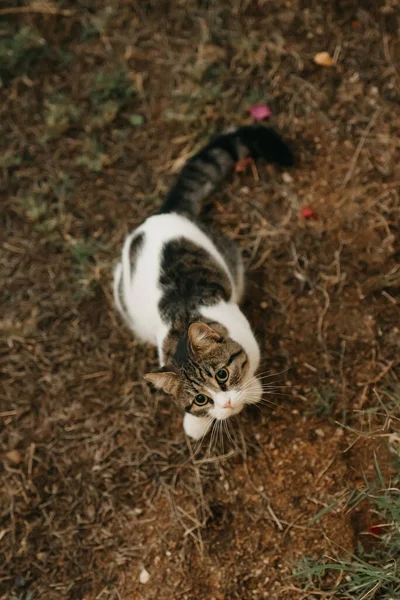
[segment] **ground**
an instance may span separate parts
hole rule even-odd
[[[30,4],[11,2],[0,10],[1,248],[1,353],[0,408],[1,507],[0,590],[7,599],[72,599],[293,600],[312,597],[292,575],[303,557],[335,557],[348,550],[357,553],[375,516],[369,501],[348,508],[348,493],[374,478],[377,459],[387,480],[393,475],[386,439],[394,439],[393,419],[376,419],[389,393],[399,386],[400,197],[399,186],[400,77],[397,0],[378,1],[222,0],[132,1],[62,0]],[[298,159],[294,169],[284,172],[261,163],[233,176],[215,197],[205,218],[239,242],[247,264],[248,286],[244,308],[261,344],[265,381],[276,385],[261,408],[245,411],[231,425],[231,437],[196,450],[184,437],[180,415],[167,398],[150,390],[141,376],[157,362],[154,349],[137,344],[118,317],[112,299],[112,272],[125,235],[156,209],[184,160],[218,130],[252,121],[248,108],[261,101],[272,109],[271,122],[292,145]],[[335,59],[331,67],[316,65],[314,55],[326,51]],[[303,218],[302,208],[311,207],[316,218]]]

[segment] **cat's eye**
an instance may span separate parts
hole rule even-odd
[[[199,394],[197,395],[196,396],[194,402],[197,406],[205,406],[208,402],[209,401],[208,397],[203,394]]]
[[[219,370],[216,373],[216,378],[218,382],[223,383],[227,381],[229,377],[229,373],[228,369],[224,368]]]

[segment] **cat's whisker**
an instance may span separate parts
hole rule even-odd
[[[292,386],[283,384],[275,383],[264,383],[259,382],[263,387],[272,389],[285,388],[289,388]]]
[[[225,420],[223,421],[221,421],[221,426],[222,444],[223,454],[225,454],[225,441],[227,436],[226,435],[226,429],[227,421]]]
[[[248,396],[246,399],[250,401],[246,404],[252,405],[263,404],[270,406],[276,407],[280,406],[276,403],[272,401],[262,397],[261,398],[257,395],[258,396]]]
[[[256,376],[259,378],[263,376],[266,378],[280,375],[289,371],[292,367],[289,367],[281,371],[274,373],[269,372],[271,371],[266,371],[258,373]]]
[[[219,423],[219,440],[222,452],[222,456],[223,455],[225,454],[224,447],[224,432],[223,430],[224,420],[220,420]]]
[[[273,380],[268,377],[263,377],[255,376],[255,380],[256,378],[258,381],[263,383],[263,385],[287,385],[280,378],[278,379]]]
[[[194,450],[194,456],[196,456],[200,450],[201,448],[202,442],[203,444],[204,439],[209,431],[209,429],[207,429],[197,442],[197,443]],[[212,424],[211,427],[213,426]]]
[[[261,383],[258,379],[257,382],[262,390],[272,394],[275,390],[284,389],[291,387],[284,385],[276,385],[272,383]],[[257,384],[255,383],[254,379],[251,379],[242,385],[242,386],[239,390],[240,393],[244,393],[248,390],[252,390],[252,388],[256,389]]]
[[[240,388],[239,391],[241,393],[248,389],[251,389],[252,387],[255,389],[257,384],[256,383],[254,379],[253,378],[243,384]]]
[[[285,393],[283,392],[278,391],[283,388],[267,388],[261,387],[261,391],[264,393],[272,395],[275,394],[279,395],[280,394]]]
[[[204,435],[199,438],[201,439],[195,440],[195,441],[193,449],[193,457],[196,458],[196,457],[199,452],[201,448],[201,446],[205,436]]]
[[[260,401],[253,403],[256,404],[260,404],[266,406],[276,408],[280,406],[276,403],[269,401],[265,399],[261,399]]]
[[[210,456],[214,451],[215,449],[216,439],[218,432],[218,428],[219,424],[218,420],[215,420],[213,429],[212,434],[210,448]]]
[[[222,443],[221,436],[222,426],[221,421],[218,421],[217,430],[216,449],[218,449],[218,443],[222,450]],[[222,452],[223,454],[223,449]]]
[[[227,420],[225,420],[224,423],[227,436],[230,442],[234,445],[234,442],[229,430],[229,424]]]
[[[277,408],[278,406],[277,404],[260,401],[255,401],[257,400],[251,401],[251,400],[246,404],[249,406],[256,406],[260,405],[267,406],[271,408]]]
[[[215,420],[214,420],[211,425],[210,431],[209,429],[210,434],[208,442],[208,445],[204,456],[206,457],[210,455],[210,451],[212,439],[213,433],[215,426]]]
[[[254,380],[253,378],[246,382],[241,386],[239,391],[242,391],[246,389],[251,386],[254,386],[255,384]]]
[[[223,420],[225,421],[222,421],[222,428],[224,432],[224,438],[227,437],[229,441],[227,426],[227,420]]]
[[[279,396],[292,397],[292,394],[282,393],[284,392],[278,392],[263,390],[263,394],[270,395]]]
[[[215,433],[217,429],[217,421],[214,421],[211,431],[210,441],[208,447],[207,454],[208,452],[210,457],[211,456],[212,452],[215,434]]]

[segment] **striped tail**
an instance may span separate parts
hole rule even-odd
[[[278,134],[271,128],[255,125],[241,127],[230,133],[222,134],[217,137],[195,155],[186,163],[160,209],[158,213],[181,213],[194,217],[200,213],[203,201],[219,186],[233,169],[236,162],[246,157],[263,158],[268,162],[288,167],[294,165],[294,157],[291,150]]]

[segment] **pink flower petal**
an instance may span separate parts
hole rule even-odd
[[[252,106],[249,110],[249,111],[251,115],[254,119],[261,120],[266,119],[270,117],[272,113],[270,109],[267,105],[260,104]]]

